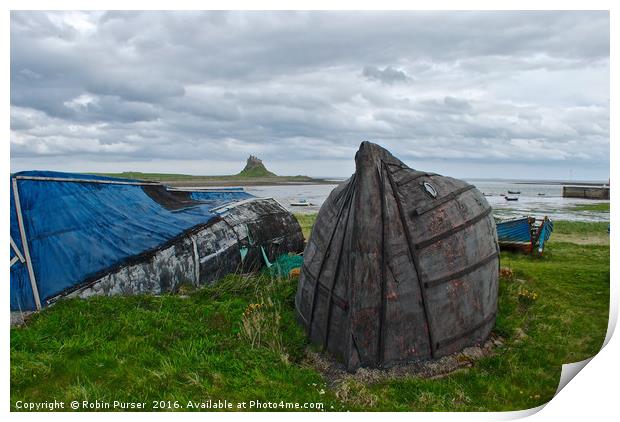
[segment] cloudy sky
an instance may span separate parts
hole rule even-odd
[[[72,13],[12,12],[11,17],[11,170],[48,169],[67,171],[149,171],[200,174],[228,174],[240,171],[248,154],[257,155],[278,174],[306,174],[316,176],[349,176],[354,170],[353,157],[361,140],[377,141],[414,168],[460,177],[487,177],[569,179],[607,179],[609,175],[609,18],[608,12],[307,12],[148,12]]]

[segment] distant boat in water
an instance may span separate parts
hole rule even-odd
[[[512,196],[506,195],[505,198],[508,201],[518,201],[518,196]]]
[[[517,195],[522,193],[519,191],[514,191],[508,190],[508,192],[507,190],[508,194],[513,194]]]
[[[540,196],[544,196],[547,194],[543,193],[539,193],[536,195]]]
[[[294,202],[290,203],[290,206],[297,206],[301,207],[306,206],[310,206],[315,205],[309,202],[305,199],[301,199],[297,202]]]

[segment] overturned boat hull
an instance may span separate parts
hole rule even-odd
[[[360,367],[388,367],[399,363],[441,357],[485,340],[494,325],[497,308],[499,255],[495,225],[488,202],[475,187],[459,180],[412,169],[377,145],[364,142],[355,156],[356,172],[351,178],[334,189],[322,206],[306,248],[295,302],[298,318],[306,329],[311,340],[341,359],[348,370],[353,371]]]
[[[72,174],[30,172],[12,175],[11,201],[11,310],[28,310],[39,309],[63,297],[88,297],[94,295],[136,294],[173,292],[184,284],[199,286],[210,284],[228,273],[253,271],[261,267],[265,256],[272,260],[282,253],[303,251],[304,242],[300,227],[295,218],[280,204],[272,198],[256,198],[241,189],[202,191],[169,190],[161,184]]]
[[[197,287],[211,284],[229,273],[257,271],[265,264],[261,248],[270,260],[275,260],[278,256],[291,252],[298,253],[303,250],[303,236],[296,230],[294,218],[273,199],[254,199],[226,210],[218,220],[206,226],[185,234],[159,250],[146,255],[133,265],[126,265],[97,279],[86,282],[84,286],[69,292],[66,296],[84,298],[98,294],[109,295],[158,294],[176,291],[180,286],[188,284]]]

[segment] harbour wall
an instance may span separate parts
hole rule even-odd
[[[610,188],[607,186],[563,186],[563,197],[572,198],[596,199],[601,200],[608,200],[610,197]]]

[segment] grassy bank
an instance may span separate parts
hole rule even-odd
[[[317,213],[306,214],[300,213],[296,213],[298,214],[294,214],[300,225],[305,239],[309,238],[312,228],[315,222],[317,217]]]
[[[610,204],[611,203],[607,202],[606,203],[584,204],[576,205],[573,209],[573,210],[578,211],[586,211],[605,212],[609,212],[610,210]]]
[[[334,183],[323,180],[300,175],[296,176],[264,176],[252,175],[251,173],[232,175],[210,176],[162,173],[123,172],[121,173],[96,173],[96,174],[105,176],[139,180],[161,182],[173,186],[209,187],[210,186],[241,186],[264,185],[293,184],[313,184]]]
[[[552,235],[552,240],[556,242],[566,242],[585,245],[592,244],[605,245],[609,245],[610,241],[610,237],[608,231],[609,223],[603,222],[574,222],[558,221],[554,223],[554,231]]]
[[[18,400],[37,401],[59,400],[144,401],[151,408],[153,400],[178,401],[184,408],[188,401],[227,400],[233,403],[255,400],[275,402],[323,403],[326,410],[513,410],[533,407],[550,400],[557,386],[562,363],[582,360],[597,353],[605,336],[609,301],[609,245],[580,244],[558,239],[601,231],[605,227],[583,223],[558,223],[544,256],[540,258],[502,252],[502,266],[511,268],[514,275],[501,279],[496,332],[506,341],[494,354],[477,362],[474,366],[438,379],[407,378],[370,384],[347,382],[331,387],[326,386],[321,374],[306,361],[307,340],[294,318],[294,298],[296,280],[278,280],[261,277],[229,276],[217,285],[181,296],[100,298],[64,301],[37,315],[26,326],[11,329],[11,408]],[[523,289],[535,292],[538,298],[528,306],[518,298]],[[314,216],[304,215],[300,222],[306,233],[310,230]]]

